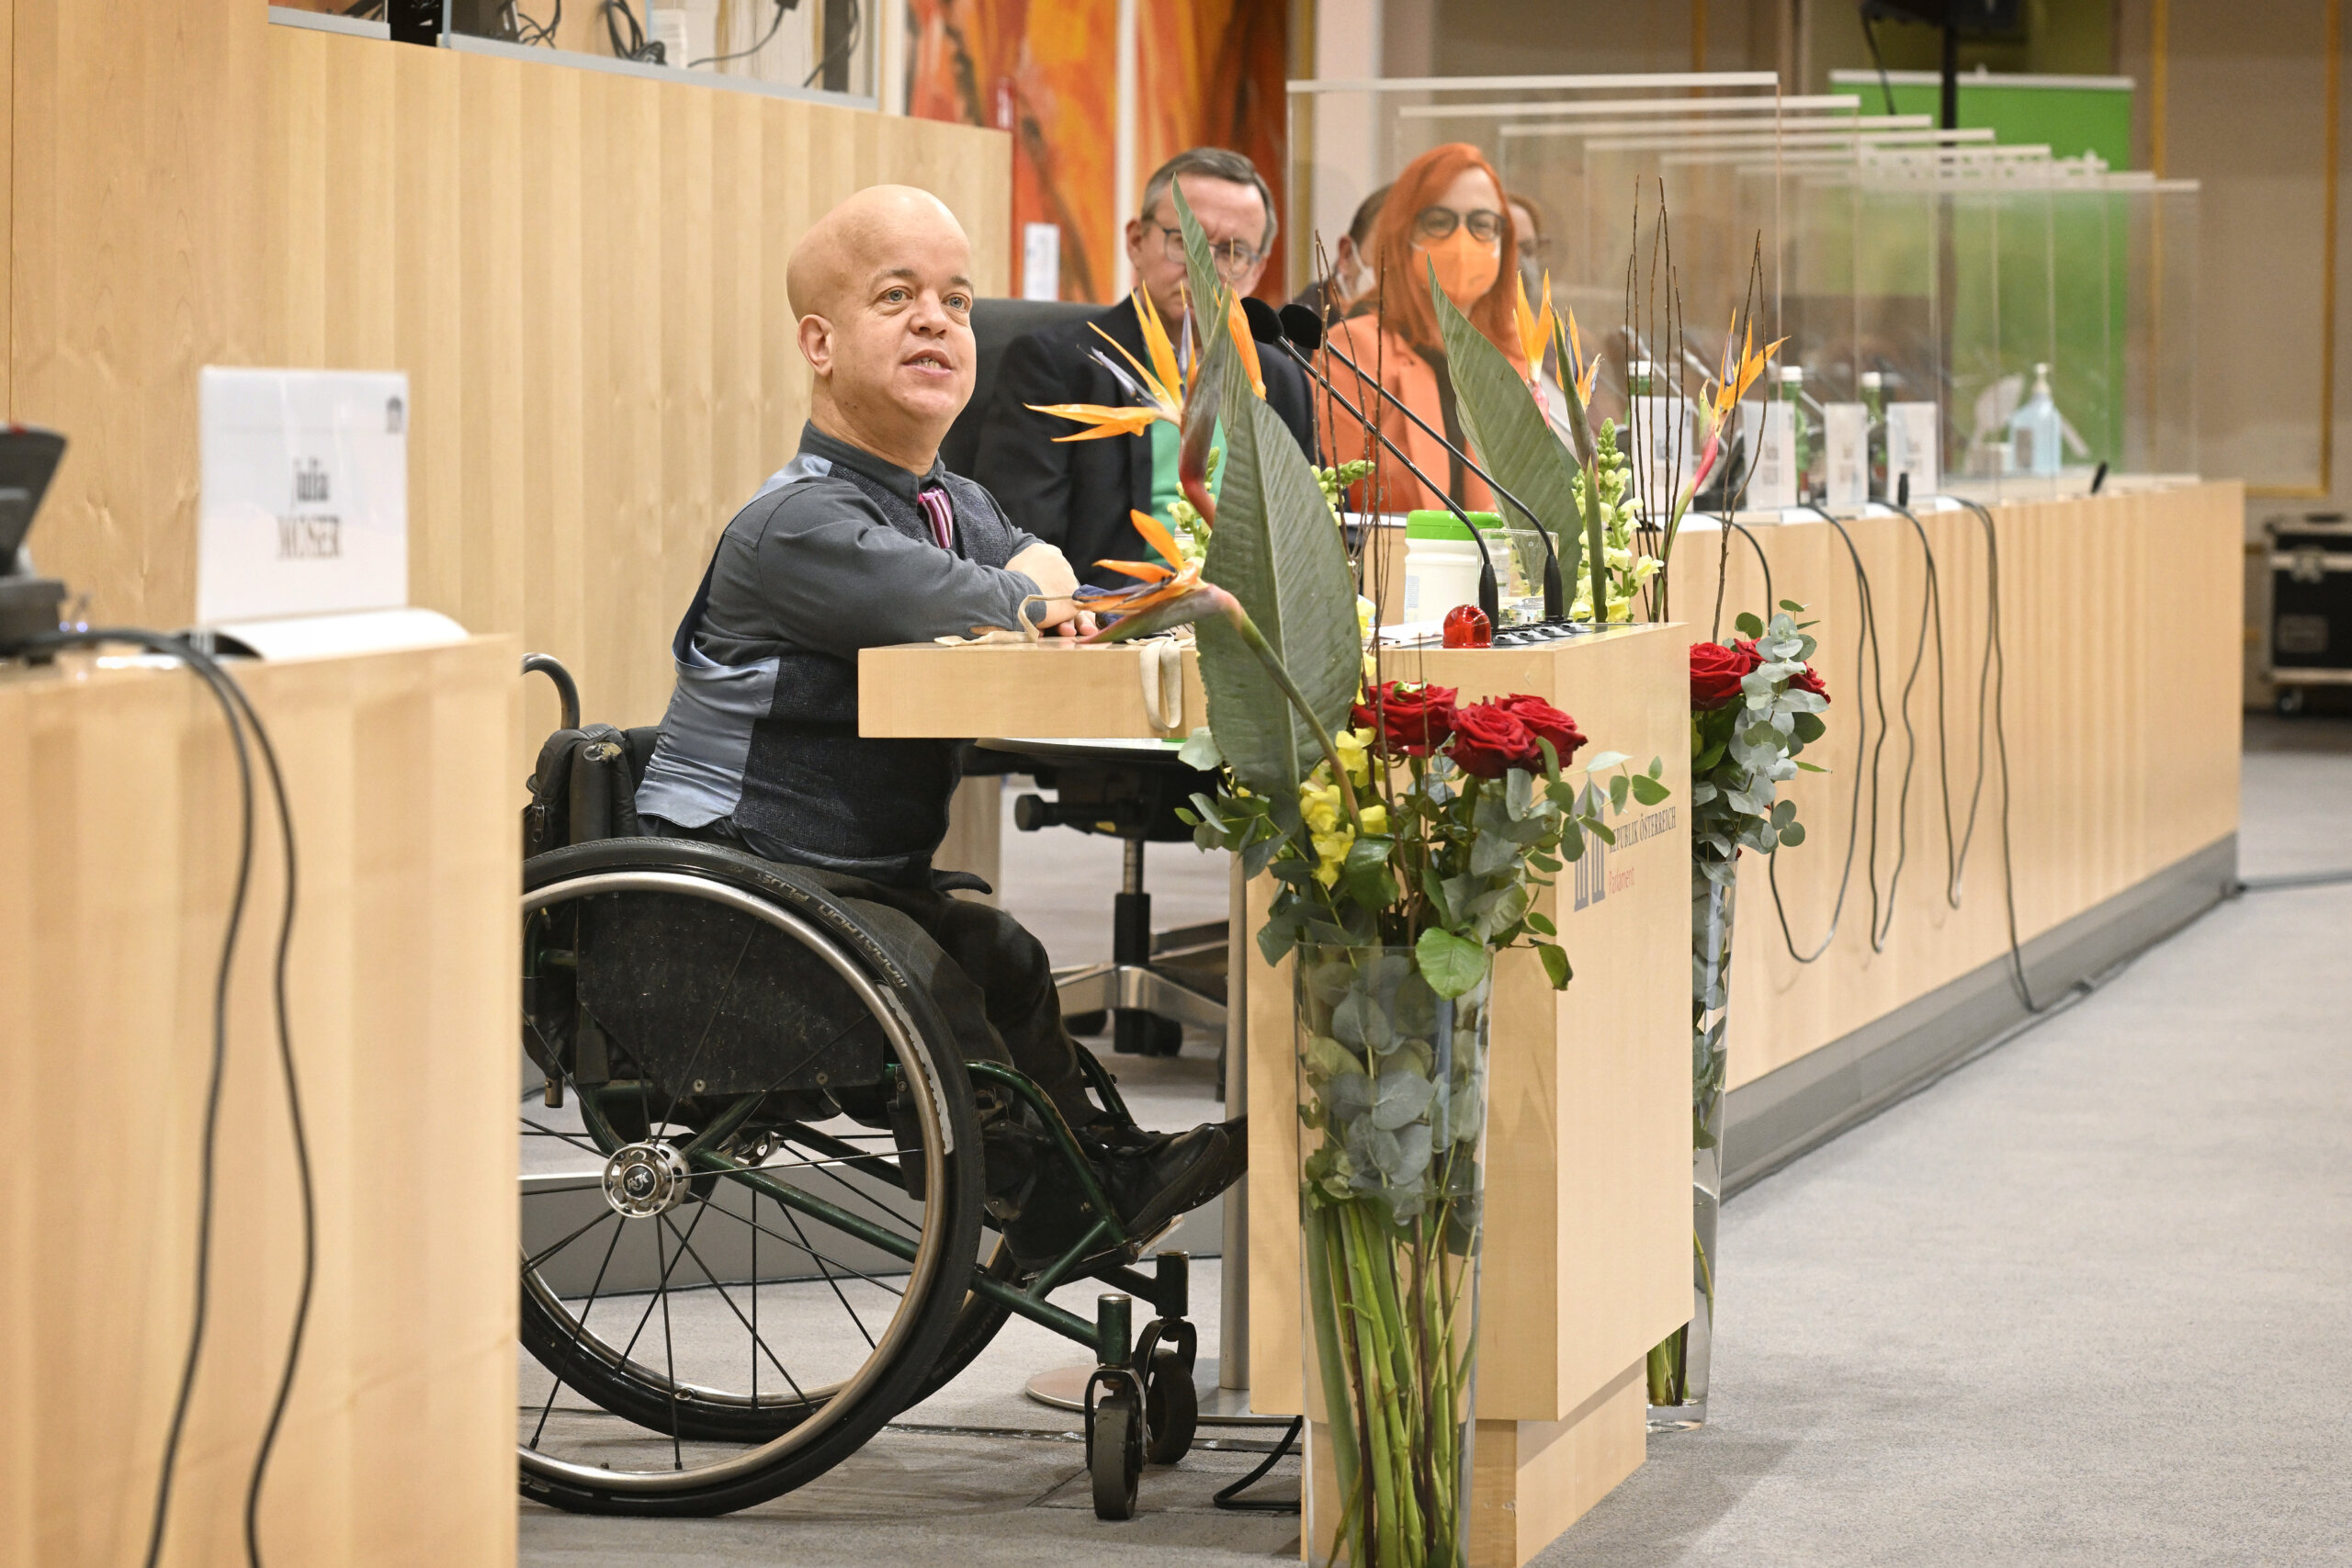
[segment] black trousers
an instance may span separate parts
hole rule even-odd
[[[1038,1084],[1075,1128],[1102,1115],[1088,1095],[1076,1045],[1064,1026],[1047,953],[1040,942],[1009,913],[935,889],[899,887],[765,855],[822,886],[872,930],[877,941],[931,997],[950,1026],[962,1058],[1009,1065]],[[699,839],[761,854],[760,847],[726,822],[688,829],[658,818],[645,818],[642,826],[656,836]]]

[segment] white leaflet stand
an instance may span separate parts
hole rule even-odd
[[[1757,520],[1771,523],[1781,521],[1786,511],[1797,502],[1796,457],[1793,424],[1789,405],[1777,400],[1768,402],[1747,401],[1741,404],[1743,428],[1755,432],[1755,454],[1747,486],[1743,515],[1750,509],[1764,515]]]
[[[1923,499],[1939,491],[1938,436],[1939,413],[1936,403],[1914,401],[1890,403],[1887,412],[1889,460],[1888,492]],[[1902,488],[1902,479],[1908,477],[1907,491]]]
[[[1823,406],[1824,422],[1825,506],[1834,512],[1859,512],[1869,502],[1868,410],[1861,402],[1833,402]]]
[[[467,631],[445,614],[408,606],[407,470],[408,378],[402,372],[333,371],[205,367],[200,375],[201,478],[198,559],[197,637],[218,651],[280,660],[458,643]]]

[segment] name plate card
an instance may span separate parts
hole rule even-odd
[[[1826,505],[1832,510],[1860,511],[1869,501],[1868,409],[1861,403],[1833,402],[1823,406]]]
[[[201,461],[197,622],[204,626],[277,617],[400,608],[407,604],[406,477],[409,389],[405,373],[205,367],[199,379]]]

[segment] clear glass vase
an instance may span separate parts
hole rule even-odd
[[[1649,1430],[1663,1431],[1696,1428],[1706,1420],[1716,1275],[1716,1235],[1722,1188],[1722,1134],[1726,1064],[1725,1033],[1727,987],[1736,886],[1735,863],[1693,859],[1691,905],[1693,1312],[1690,1322],[1650,1352],[1647,1366]]]
[[[1306,947],[1296,964],[1305,1409],[1308,1422],[1302,1525],[1307,1562],[1365,1568],[1464,1568],[1468,1554],[1490,976],[1460,998],[1438,998],[1423,980],[1409,947]]]

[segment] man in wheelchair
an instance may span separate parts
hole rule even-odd
[[[933,868],[959,774],[959,742],[859,737],[857,650],[1020,624],[1021,615],[1064,637],[1090,632],[1069,562],[1011,522],[986,490],[942,467],[937,448],[975,385],[968,240],[946,207],[924,191],[886,185],[857,193],[818,221],[791,254],[786,281],[815,388],[798,453],[730,521],[673,642],[678,681],[635,804],[646,832],[723,842],[798,869],[854,908],[938,1004],[966,1059],[1007,1064],[1034,1080],[1067,1118],[1130,1234],[1147,1235],[1222,1190],[1242,1173],[1246,1139],[1239,1121],[1170,1134],[1147,1132],[1091,1100],[1042,944],[1006,912],[950,895],[985,884]],[[982,1091],[990,1194],[1007,1210],[1056,1167],[1035,1156],[1019,1111]],[[1021,1241],[1019,1214],[1003,1213],[1009,1240]]]

